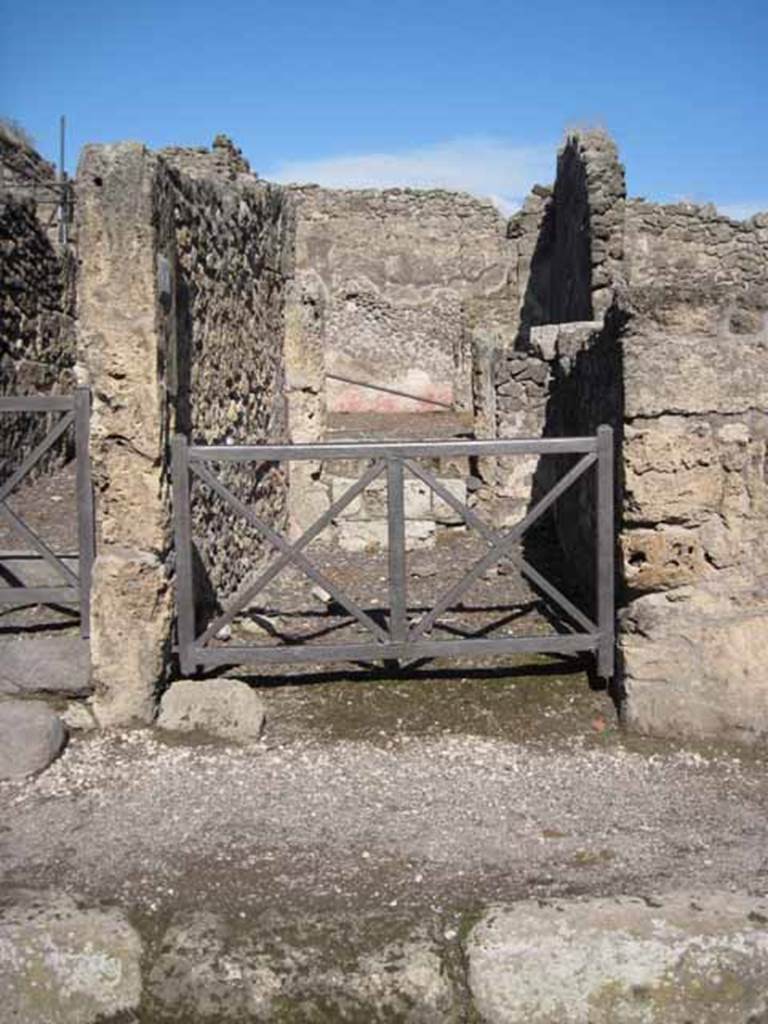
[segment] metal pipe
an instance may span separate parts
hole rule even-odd
[[[65,115],[61,115],[60,120],[59,178],[60,192],[60,199],[58,208],[59,226],[59,241],[63,247],[68,243],[68,215],[66,191],[65,149],[66,120]]]
[[[395,395],[401,397],[451,410],[453,409],[453,405],[439,400],[419,396],[396,389],[327,372],[326,377],[330,379]]]

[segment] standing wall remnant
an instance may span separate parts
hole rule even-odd
[[[682,204],[665,206],[624,198],[622,169],[612,142],[600,131],[570,136],[558,161],[558,177],[549,209],[541,219],[519,344],[549,363],[551,372],[545,429],[549,434],[590,434],[601,421],[613,424],[617,441],[617,523],[623,608],[620,615],[619,654],[629,721],[646,732],[753,740],[768,733],[768,677],[761,654],[768,640],[768,546],[765,539],[768,391],[764,385],[768,332],[768,215],[759,215],[742,224],[719,215],[714,208]],[[572,488],[557,517],[558,534],[574,577],[587,584],[593,570],[592,491],[586,482]]]
[[[284,430],[282,337],[284,296],[290,265],[291,220],[280,189],[238,169],[233,176],[219,172],[213,160],[210,179],[199,180],[174,167],[174,154],[163,157],[131,143],[85,147],[80,163],[77,193],[81,266],[79,278],[79,367],[93,391],[92,448],[97,495],[98,556],[94,565],[92,655],[97,715],[104,726],[148,722],[154,717],[158,684],[166,677],[170,661],[172,550],[169,466],[170,438],[179,430],[198,443],[234,443],[279,437]],[[233,580],[232,568],[246,570],[245,549],[256,541],[247,528],[205,497],[194,507],[201,571],[218,585]],[[226,483],[277,523],[285,513],[285,483],[276,473],[238,475],[236,470]]]
[[[297,202],[297,273],[312,276],[324,299],[323,337],[326,373],[369,382],[462,408],[469,408],[471,388],[464,305],[470,299],[504,294],[509,279],[505,220],[491,203],[460,193],[406,189],[370,190],[327,190],[314,187],[291,187]],[[330,411],[429,412],[433,406],[331,379],[326,386]]]
[[[502,334],[515,301],[510,282],[510,244],[506,236],[506,221],[490,202],[443,190],[327,190],[312,186],[291,186],[290,191],[296,202],[296,275],[287,309],[286,358],[290,437],[295,442],[323,441],[330,425],[341,425],[344,413],[372,413],[380,431],[388,435],[387,414],[434,413],[440,406],[349,382],[362,381],[432,400],[457,410],[467,430],[472,430],[472,344]],[[341,483],[314,461],[291,464],[289,498],[291,531],[298,536],[330,506],[334,487]],[[378,546],[386,525],[379,519],[355,528],[344,522],[322,536],[324,541],[355,547]],[[409,543],[433,543],[436,527],[424,522],[425,538],[409,538]]]
[[[740,223],[718,215],[714,208],[679,204],[666,207],[635,200],[627,205],[626,232],[627,325],[623,341],[624,413],[624,520],[621,538],[627,598],[622,618],[621,652],[631,719],[648,732],[699,734],[749,740],[768,734],[768,674],[763,653],[768,645],[768,569],[766,453],[768,434],[768,214]]]
[[[75,342],[75,263],[71,248],[57,244],[56,232],[47,230],[45,222],[52,212],[50,187],[55,180],[54,168],[4,126],[0,124],[0,395],[22,394],[31,395],[68,393],[74,384]],[[0,439],[0,473],[4,474],[16,465],[20,456],[42,440],[46,432],[45,416],[15,414],[4,417]]]

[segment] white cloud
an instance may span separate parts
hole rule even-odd
[[[285,183],[312,183],[331,188],[383,188],[394,187],[439,188],[464,191],[492,199],[499,208],[508,213],[517,208],[534,183],[551,183],[555,173],[556,146],[515,146],[501,140],[490,138],[469,138],[454,140],[395,153],[374,153],[285,162],[263,173],[267,179]]]
[[[745,220],[757,213],[764,212],[768,212],[768,200],[760,202],[752,202],[729,204],[716,204],[718,211],[722,214],[735,220]]]

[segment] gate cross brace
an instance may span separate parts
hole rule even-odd
[[[530,525],[537,519],[589,468],[597,461],[597,454],[591,453],[582,457],[576,465],[513,527],[505,534],[494,540],[486,554],[479,559],[457,583],[444,592],[432,609],[417,622],[408,635],[408,641],[416,640],[433,626],[439,615],[453,604],[482,574],[486,570],[500,560],[509,550]]]
[[[231,623],[239,610],[271,579],[289,562],[294,562],[308,576],[331,594],[333,598],[380,640],[385,643],[389,640],[387,633],[361,608],[304,556],[301,551],[348,503],[382,472],[384,465],[383,460],[379,460],[350,488],[292,545],[260,519],[251,509],[242,502],[201,463],[191,463],[190,468],[201,480],[253,526],[275,547],[283,552],[283,556],[267,570],[235,600],[232,606],[207,627],[199,642],[205,645],[225,625]]]
[[[0,515],[6,520],[13,531],[31,545],[54,570],[65,579],[70,586],[77,588],[79,584],[78,577],[46,544],[7,504],[7,499],[10,494],[23,480],[39,460],[53,445],[75,420],[74,410],[64,414],[38,445],[34,448],[10,477],[0,488]]]
[[[447,504],[463,517],[467,524],[478,530],[490,545],[498,544],[503,538],[503,534],[491,527],[463,502],[448,490],[428,470],[409,460],[404,463],[412,473],[426,484]],[[507,553],[511,562],[560,607],[588,633],[597,632],[597,626],[561,592],[523,558],[513,553]]]

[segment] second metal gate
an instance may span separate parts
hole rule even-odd
[[[49,585],[25,585],[19,580],[0,588],[0,604],[78,604],[80,612],[80,633],[85,638],[89,637],[91,576],[94,557],[94,517],[89,448],[90,392],[87,387],[78,387],[72,395],[42,396],[0,396],[0,414],[58,415],[43,438],[21,460],[19,465],[0,485],[0,518],[6,522],[12,532],[24,542],[37,558],[47,563],[60,582]],[[46,542],[8,503],[9,497],[70,429],[74,432],[78,550],[76,572],[66,558],[52,550]]]

